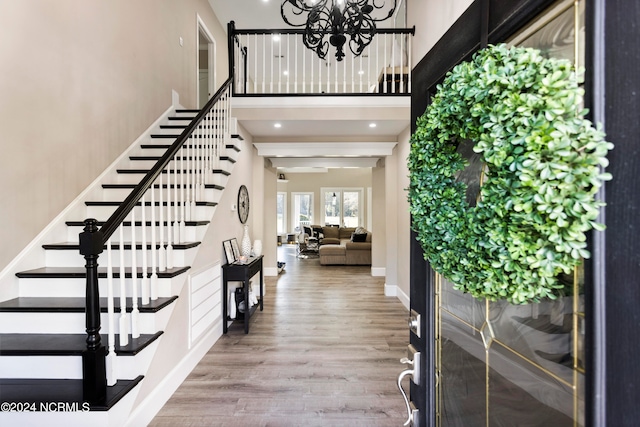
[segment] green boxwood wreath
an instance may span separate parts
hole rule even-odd
[[[556,278],[561,273],[570,274],[583,257],[587,256],[585,231],[604,228],[595,221],[602,203],[595,200],[595,193],[610,175],[601,171],[607,164],[606,153],[614,146],[604,140],[604,134],[584,118],[586,111],[581,108],[583,90],[569,61],[544,58],[537,50],[497,45],[478,51],[471,62],[461,63],[448,73],[423,116],[417,120],[417,129],[411,138],[411,149],[408,161],[410,176],[409,198],[412,226],[431,266],[454,284],[456,289],[490,300],[504,299],[516,304],[539,301],[542,297],[555,298],[562,293],[563,286]],[[466,185],[455,178],[467,163],[456,151],[457,142],[467,139],[474,141],[474,151],[480,154],[485,165],[483,181],[477,205],[471,208],[465,200]]]

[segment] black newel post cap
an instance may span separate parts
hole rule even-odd
[[[84,256],[91,255],[97,255],[103,252],[103,233],[98,228],[96,219],[91,218],[84,220],[85,227],[83,232],[79,234],[80,254]]]

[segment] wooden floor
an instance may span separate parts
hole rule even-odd
[[[266,293],[263,312],[257,311],[251,319],[250,333],[245,336],[241,325],[232,325],[228,333],[220,338],[154,419],[150,426],[367,426],[401,426],[406,418],[406,411],[401,395],[396,386],[396,378],[405,367],[398,360],[406,356],[409,334],[407,323],[408,312],[396,297],[384,297],[384,278],[371,277],[370,267],[348,266],[320,266],[318,259],[296,259],[294,245],[283,245],[278,251],[278,260],[287,262],[285,270],[279,277],[266,278]]]

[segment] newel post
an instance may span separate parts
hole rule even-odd
[[[80,247],[80,253],[86,259],[86,294],[85,311],[86,317],[87,347],[82,354],[83,378],[83,399],[91,404],[105,400],[107,383],[106,376],[106,348],[102,345],[100,333],[100,307],[98,281],[98,258],[103,249],[103,235],[97,226],[97,219],[86,219],[84,231],[79,235]]]

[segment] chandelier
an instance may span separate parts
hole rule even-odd
[[[376,22],[384,21],[392,16],[396,8],[397,0],[389,0],[390,5],[386,7],[387,1],[367,0],[283,0],[281,7],[281,16],[286,23],[294,27],[304,27],[303,42],[306,47],[314,51],[322,59],[326,58],[330,44],[336,48],[335,56],[339,62],[344,58],[344,45],[348,43],[349,48],[355,56],[359,56],[371,42],[376,32]]]

